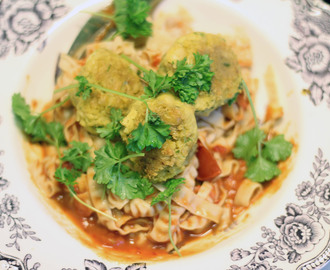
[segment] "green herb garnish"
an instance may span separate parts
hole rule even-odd
[[[69,99],[66,99],[63,101],[38,114],[31,114],[30,106],[26,103],[24,98],[19,93],[15,93],[12,97],[12,108],[15,116],[21,129],[30,137],[31,141],[36,142],[45,142],[52,145],[57,146],[61,146],[66,144],[63,132],[63,127],[60,123],[54,122],[48,122],[44,119],[43,114],[52,110],[65,103]]]
[[[116,139],[114,138],[119,137],[120,133],[119,132],[122,127],[122,124],[119,122],[124,118],[120,109],[112,108],[111,108],[110,112],[110,116],[111,122],[104,127],[100,127],[96,128],[96,132],[100,135],[101,138],[103,138],[111,140]]]
[[[179,250],[175,244],[172,237],[171,228],[171,203],[172,197],[175,192],[179,191],[179,185],[183,184],[185,180],[184,178],[179,178],[175,179],[170,179],[166,181],[163,185],[164,185],[166,189],[158,194],[157,196],[152,199],[151,204],[152,205],[163,201],[168,205],[169,215],[169,220],[168,233],[170,241],[174,249],[178,254],[180,256],[182,255],[181,254]]]
[[[153,149],[160,149],[166,140],[167,139],[171,138],[170,134],[171,130],[170,129],[170,125],[165,124],[155,112],[149,112],[146,117],[146,121],[143,125],[139,122],[138,128],[132,131],[132,138],[129,138],[129,142],[127,146],[128,150],[138,153],[142,152],[144,150],[149,151]]]
[[[140,123],[137,129],[132,132],[132,137],[129,142],[128,149],[131,151],[139,153],[145,149],[148,151],[155,148],[161,148],[166,139],[170,138],[170,126],[164,123],[156,113],[152,112],[149,108],[148,104],[145,99],[137,97],[114,90],[106,88],[96,84],[89,83],[84,76],[77,76],[78,84],[73,84],[73,85],[58,89],[54,92],[58,92],[72,88],[85,89],[90,93],[89,88],[91,87],[106,92],[121,96],[142,102],[146,105],[146,118],[144,126]],[[121,124],[120,125],[121,117],[118,111],[113,111],[113,109],[111,113],[114,120],[114,124],[110,123],[109,125],[104,128],[98,128],[97,132],[103,136],[109,136],[109,138],[118,134]]]
[[[90,97],[92,90],[91,86],[89,84],[88,80],[83,76],[77,76],[76,75],[75,80],[77,80],[79,84],[78,89],[77,93],[76,91],[76,96],[80,96],[85,100]]]
[[[79,198],[76,194],[74,187],[77,184],[76,179],[81,176],[82,173],[86,173],[88,168],[92,163],[92,159],[89,153],[90,148],[87,143],[78,142],[74,140],[71,144],[71,148],[65,150],[62,157],[60,157],[60,165],[55,172],[55,179],[60,182],[64,184],[68,189],[71,195],[76,200],[83,205],[92,210],[106,217],[116,221],[115,218],[107,214],[88,204]],[[63,166],[63,162],[69,162],[72,166],[71,170]],[[58,147],[57,149],[59,156],[60,156],[60,151]]]
[[[73,141],[70,143],[72,147],[66,150],[64,150],[63,155],[60,159],[64,162],[69,162],[73,165],[75,169],[80,171],[84,173],[88,171],[87,170],[91,165],[93,161],[92,157],[89,153],[90,148],[88,144],[86,143],[81,142],[77,141]]]
[[[151,70],[144,72],[144,76],[142,78],[147,84],[147,85],[144,89],[145,95],[142,97],[147,98],[153,98],[157,97],[160,93],[169,91],[172,87],[171,82],[171,78],[166,75],[162,76],[158,74]]]
[[[107,144],[95,152],[95,171],[94,180],[99,184],[103,184],[115,194],[123,199],[130,199],[139,198],[144,199],[148,195],[152,194],[154,190],[150,182],[146,179],[141,177],[138,173],[131,170],[124,162],[132,158],[144,156],[144,153],[131,154],[129,155],[123,142],[117,142],[115,145],[108,141]]]
[[[242,80],[242,85],[246,93],[249,100],[255,122],[255,127],[241,135],[236,139],[235,147],[232,152],[236,158],[244,159],[247,163],[247,170],[245,176],[246,177],[256,182],[262,182],[270,180],[280,174],[281,172],[277,166],[277,162],[287,159],[291,154],[292,148],[292,144],[284,139],[283,135],[276,136],[269,141],[265,141],[266,135],[259,127],[254,106],[246,83]]]
[[[209,57],[208,55],[202,55],[198,53],[194,53],[195,64],[188,64],[186,58],[176,63],[176,69],[172,77],[172,85],[174,90],[178,95],[180,97],[181,101],[190,104],[194,104],[201,90],[209,93],[211,88],[211,81],[214,75],[214,73],[210,71],[210,66],[213,61]]]
[[[142,79],[147,85],[144,90],[146,98],[155,97],[162,92],[166,92],[173,88],[183,103],[194,104],[201,90],[202,91],[210,92],[211,86],[211,81],[214,75],[214,73],[210,71],[210,66],[213,61],[209,57],[208,55],[202,55],[198,53],[194,53],[195,64],[188,64],[186,58],[176,63],[176,69],[172,77],[167,75],[162,76],[151,70],[146,70],[145,68],[138,64],[128,57],[122,54],[122,57],[138,68],[144,74]]]
[[[110,15],[105,13],[99,12],[86,12],[92,15],[101,17],[112,20],[116,25],[116,30],[115,36],[119,35],[126,39],[130,37],[134,38],[143,37],[141,36],[147,37],[152,35],[152,24],[146,20],[151,9],[151,7],[146,0],[114,0],[114,6],[115,8],[114,15]]]
[[[185,180],[185,178],[178,178],[174,179],[170,179],[166,181],[163,185],[165,188],[165,190],[157,194],[157,196],[152,199],[151,205],[153,205],[162,201],[167,202],[169,198],[171,199],[174,193],[178,191],[179,191],[179,185],[183,184]]]

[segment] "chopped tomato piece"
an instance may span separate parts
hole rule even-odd
[[[229,148],[226,147],[221,145],[217,145],[213,147],[212,146],[212,150],[213,152],[217,152],[223,157],[224,157],[230,152]]]
[[[249,105],[249,101],[248,100],[244,95],[244,93],[243,95],[242,93],[238,95],[237,100],[237,104],[242,108],[244,109],[242,110],[246,110]]]
[[[155,54],[157,55],[153,55],[151,61],[151,63],[152,67],[156,68],[160,64],[161,58],[160,54]]]
[[[201,141],[198,141],[198,145],[197,156],[199,163],[198,174],[197,179],[201,181],[208,181],[219,175],[221,172],[221,170],[216,160],[213,155],[209,150],[207,147],[205,147]]]

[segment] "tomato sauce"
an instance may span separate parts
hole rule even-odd
[[[144,260],[163,260],[177,257],[177,253],[169,254],[166,249],[166,245],[152,242],[151,240],[143,241],[143,244],[139,243],[136,234],[129,234],[125,236],[121,235],[117,232],[111,231],[104,226],[98,223],[97,215],[87,208],[78,202],[67,192],[63,185],[63,191],[55,196],[55,200],[58,205],[63,211],[73,222],[92,242],[92,247],[102,251],[102,256],[109,257],[109,254],[115,253],[117,258],[124,259],[121,261]],[[244,175],[247,169],[245,161],[239,159],[239,167],[236,173],[231,174],[227,177],[211,181],[212,183],[216,183],[226,190],[227,194],[224,203],[225,207],[231,209],[231,219],[232,221],[239,217],[248,207],[235,206],[234,202],[235,196],[240,185],[244,179]],[[180,247],[206,236],[211,236],[219,231],[216,224],[212,224],[207,230],[201,233],[193,233],[183,230],[181,242],[176,245]],[[277,190],[285,177],[270,181],[265,184],[263,189],[267,191],[275,184]],[[229,151],[222,149],[212,149],[211,152],[217,152],[221,150],[223,156],[232,155]],[[194,191],[196,194],[203,181],[197,181]],[[288,171],[285,164],[280,165],[282,171]],[[150,218],[150,225],[154,220]],[[76,189],[77,195],[80,190]],[[267,192],[264,191],[259,197]],[[259,198],[254,198],[253,202]],[[209,194],[211,197],[216,195]]]

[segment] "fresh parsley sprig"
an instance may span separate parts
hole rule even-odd
[[[116,25],[116,32],[114,36],[119,35],[126,39],[130,37],[134,38],[143,37],[141,36],[147,37],[152,35],[152,24],[146,20],[151,9],[151,7],[147,1],[143,0],[114,0],[114,6],[115,8],[114,15],[112,15],[100,12],[87,12],[89,14],[105,18],[113,21]]]
[[[75,78],[78,82],[78,84],[73,84],[68,86],[64,88],[57,89],[55,92],[57,93],[61,91],[70,89],[75,88],[79,88],[75,95],[82,95],[83,98],[88,98],[93,88],[106,92],[121,96],[145,103],[146,109],[146,115],[144,124],[139,124],[138,128],[132,132],[132,138],[129,145],[129,150],[137,152],[140,152],[145,149],[148,151],[155,148],[159,148],[162,146],[166,139],[170,138],[170,126],[164,123],[157,114],[151,111],[146,100],[143,98],[137,97],[124,93],[114,90],[106,88],[96,84],[89,83],[86,77],[82,76],[76,76]],[[118,112],[112,111],[112,117],[115,121],[108,126],[104,128],[99,128],[97,132],[102,136],[109,136],[109,139],[116,135],[121,127],[120,121],[122,121],[118,119],[122,118],[118,115]]]
[[[293,147],[291,143],[285,140],[283,135],[277,135],[270,140],[266,141],[266,134],[260,129],[254,106],[246,83],[242,80],[242,85],[247,95],[251,108],[255,123],[255,127],[241,135],[237,138],[234,149],[232,151],[236,159],[237,158],[244,159],[247,163],[247,170],[245,176],[246,177],[256,182],[261,182],[268,181],[279,175],[281,172],[277,166],[277,162],[287,159],[291,154],[292,148]]]
[[[144,156],[144,153],[128,154],[125,144],[122,142],[118,142],[114,144],[108,141],[104,146],[95,152],[95,165],[94,169],[95,171],[94,180],[99,184],[103,184],[115,194],[122,199],[130,199],[139,198],[143,199],[154,192],[154,190],[151,184],[147,179],[143,178],[136,172],[131,170],[124,162],[132,158]]]
[[[110,112],[110,116],[111,122],[104,127],[98,127],[97,126],[96,131],[100,136],[102,138],[106,138],[104,139],[112,140],[120,136],[120,133],[119,132],[122,127],[122,125],[120,121],[124,118],[120,109],[112,108],[111,108]]]
[[[213,61],[209,57],[208,55],[202,55],[198,52],[193,54],[195,62],[194,64],[187,64],[187,58],[176,62],[176,70],[172,76],[165,75],[165,76],[160,75],[151,70],[146,69],[125,55],[120,55],[125,59],[132,64],[136,66],[139,70],[143,72],[143,75],[142,79],[147,85],[144,90],[145,94],[145,98],[154,98],[162,92],[166,92],[172,89],[179,97],[181,101],[190,104],[194,104],[200,92],[205,91],[209,93],[211,88],[211,81],[215,73],[210,71],[210,66]]]
[[[141,71],[142,71],[143,75],[141,78],[147,85],[144,89],[145,95],[142,97],[145,99],[153,98],[157,97],[160,93],[169,91],[172,87],[171,80],[172,82],[172,78],[167,75],[163,76],[158,74],[152,70],[148,70],[142,66],[137,63],[133,60],[127,56],[122,54],[121,57],[136,67]]]
[[[215,73],[210,71],[210,66],[213,61],[209,57],[208,55],[202,55],[197,52],[193,54],[195,62],[194,64],[187,64],[187,57],[182,60],[176,62],[176,69],[172,77],[171,83],[174,90],[178,95],[180,97],[181,101],[190,104],[194,104],[198,96],[201,91],[210,92],[211,86],[211,81]]]
[[[116,218],[113,217],[88,204],[79,198],[75,192],[74,187],[77,183],[76,181],[78,177],[80,177],[82,173],[86,173],[88,168],[92,165],[93,160],[89,152],[90,149],[89,144],[77,141],[71,141],[71,148],[64,151],[62,157],[59,148],[57,148],[58,153],[60,157],[60,163],[58,167],[55,172],[55,179],[59,182],[63,183],[67,188],[73,198],[86,207],[112,220],[116,221]],[[64,162],[70,163],[73,168],[69,169],[63,166]]]
[[[32,141],[37,142],[44,142],[58,147],[66,144],[65,138],[63,132],[63,127],[60,123],[56,122],[47,122],[43,116],[46,113],[62,105],[69,100],[68,98],[56,104],[44,111],[38,114],[32,114],[30,107],[20,93],[15,93],[12,97],[12,108],[19,125],[26,135],[28,135]]]
[[[171,220],[172,222],[171,215],[171,202],[173,194],[179,191],[179,185],[183,184],[185,180],[184,178],[179,178],[175,179],[170,179],[166,181],[163,185],[165,188],[162,192],[159,192],[156,197],[152,198],[151,205],[155,205],[156,203],[163,202],[163,201],[168,205],[169,215],[169,220],[168,233],[170,241],[174,249],[178,254],[180,256],[182,255],[181,254],[179,250],[175,244],[172,237],[171,228]]]
[[[128,150],[138,153],[140,153],[144,150],[149,151],[153,149],[160,149],[164,143],[167,139],[171,138],[170,134],[171,130],[170,129],[170,125],[165,124],[156,113],[152,112],[146,113],[146,119],[144,124],[139,123],[138,128],[132,131],[132,137],[128,139],[128,144],[127,146]]]

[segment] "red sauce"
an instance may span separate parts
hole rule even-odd
[[[106,257],[115,252],[117,258],[124,259],[121,261],[152,260],[160,260],[178,257],[177,254],[172,255],[167,253],[165,245],[153,242],[149,240],[141,245],[137,243],[136,234],[130,234],[125,236],[121,235],[117,232],[109,231],[105,226],[101,225],[97,222],[97,215],[87,208],[72,198],[68,192],[63,191],[55,197],[55,200],[63,211],[81,231],[85,232],[92,242],[92,247],[102,250],[102,255]],[[227,194],[225,202],[225,206],[231,209],[231,219],[234,220],[248,207],[243,207],[235,206],[233,202],[238,189],[244,179],[244,175],[246,171],[246,163],[241,160],[237,172],[219,180],[213,181],[213,183],[217,183],[219,187],[221,186],[226,190]],[[205,231],[197,234],[186,231],[183,232],[181,242],[177,244],[179,247],[185,244],[199,239],[207,235],[211,236],[216,233],[218,225],[214,224]],[[270,181],[265,186],[266,191],[271,187],[273,182],[278,189],[283,179],[283,178]],[[197,181],[194,191],[197,193],[202,183]],[[284,164],[281,170],[287,171]],[[228,155],[232,155],[229,152],[221,154]],[[211,191],[210,197],[215,196]],[[220,196],[215,203],[221,200]],[[212,149],[216,152],[220,149]],[[79,195],[79,189],[75,190]],[[152,217],[149,222],[152,223]]]
[[[106,249],[108,252],[115,251],[124,255],[127,255],[144,258],[152,259],[161,256],[167,255],[167,253],[164,246],[160,245],[156,245],[150,241],[140,246],[135,243],[134,235],[123,236],[116,232],[108,230],[105,226],[98,224],[96,214],[84,210],[80,207],[86,208],[75,201],[70,194],[66,192],[61,192],[54,198],[64,212],[74,223],[78,227],[90,237],[96,246]]]

